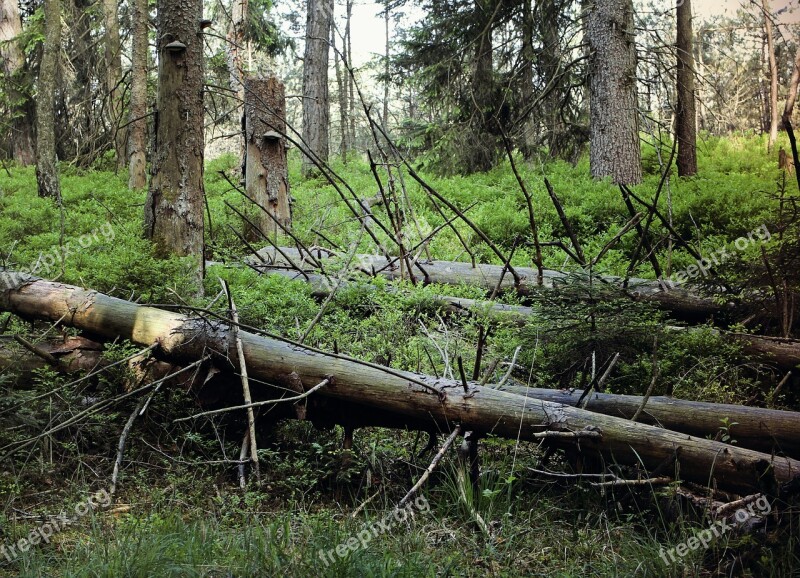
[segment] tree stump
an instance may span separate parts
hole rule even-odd
[[[288,176],[286,129],[285,86],[275,75],[268,78],[245,78],[245,138],[246,144],[245,181],[246,193],[256,204],[247,210],[248,216],[263,234],[275,239],[281,231],[281,226],[288,229],[291,225],[291,200]],[[246,224],[245,236],[250,240],[258,240],[260,234],[250,224]]]

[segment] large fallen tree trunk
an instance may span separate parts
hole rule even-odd
[[[800,420],[797,412],[757,408],[737,405],[696,402],[654,395],[649,399],[639,421],[677,432],[712,438],[720,434],[725,423],[734,424],[726,432],[735,440],[738,446],[769,453],[776,452],[796,459],[800,458]],[[0,371],[11,371],[28,379],[35,369],[50,366],[64,373],[89,372],[101,369],[110,363],[103,356],[104,344],[77,337],[70,337],[63,340],[46,341],[35,345],[37,354],[18,346],[0,344]],[[643,396],[592,393],[584,409],[596,413],[630,419],[643,404]],[[504,385],[498,389],[522,396],[520,403],[525,403],[527,397],[576,407],[581,396],[582,390],[560,390]],[[355,412],[351,403],[336,406],[326,403],[310,409],[309,418],[324,426],[332,423],[331,416],[324,415],[327,410],[339,416]],[[363,416],[344,425],[356,426],[398,424],[425,427],[425,422],[388,421],[388,414],[377,414],[376,420],[366,421]],[[153,380],[164,378],[181,368],[167,363],[155,363],[147,366],[147,378]],[[167,384],[188,388],[194,383],[197,387],[205,381],[203,373],[196,376],[178,377]],[[240,381],[235,376],[218,374],[214,381],[214,389],[234,386]],[[218,392],[206,387],[203,392],[206,403],[219,401]]]
[[[491,294],[498,286],[501,291],[514,291],[524,296],[530,296],[543,289],[566,293],[575,289],[574,297],[596,297],[605,294],[653,303],[660,308],[688,318],[701,318],[730,307],[730,303],[722,304],[712,296],[701,295],[699,288],[671,283],[632,278],[626,284],[624,278],[544,270],[541,286],[538,282],[538,270],[525,267],[514,267],[520,283],[502,265],[478,264],[474,267],[468,263],[441,261],[415,261],[412,273],[416,279],[425,283],[434,283],[446,285],[469,285],[481,288]],[[296,267],[306,271],[315,271],[315,264],[330,262],[326,255],[316,250],[313,255],[290,248],[266,248],[246,260],[253,266],[265,268],[272,267]],[[357,255],[356,260],[359,270],[371,275],[378,275],[394,280],[401,278],[400,260],[392,263],[384,257],[376,255]]]
[[[358,404],[429,424],[431,428],[448,432],[457,423],[466,431],[493,434],[511,439],[536,440],[543,431],[582,432],[588,428],[600,433],[600,437],[549,440],[557,444],[579,444],[582,451],[598,450],[610,461],[655,468],[674,457],[681,478],[734,491],[775,490],[774,483],[785,484],[800,477],[800,461],[749,450],[546,401],[522,400],[521,396],[485,387],[394,370],[243,331],[239,332],[250,377],[294,391],[299,384],[306,391],[327,380],[328,385],[318,389],[319,396]],[[236,345],[228,326],[136,304],[87,290],[6,271],[0,273],[0,286],[6,287],[0,298],[0,308],[26,318],[48,319],[106,338],[118,337],[143,346],[157,345],[154,351],[161,357],[181,364],[211,355],[221,364],[236,366]]]
[[[720,435],[726,423],[730,424],[725,432],[740,446],[769,453],[776,452],[795,458],[800,458],[800,413],[728,404],[717,404],[682,400],[664,396],[651,396],[648,401],[639,419],[642,423],[655,425],[678,432],[704,437]],[[592,392],[584,409],[589,411],[627,419],[632,418],[645,400],[640,396],[596,393]],[[557,390],[508,385],[500,386],[500,390],[540,400],[575,406],[583,394],[582,390]]]

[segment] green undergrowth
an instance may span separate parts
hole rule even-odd
[[[731,535],[667,568],[659,558],[660,548],[673,548],[704,528],[702,517],[676,515],[686,507],[668,486],[655,492],[603,490],[589,485],[538,480],[529,469],[544,467],[538,447],[492,438],[483,441],[481,486],[474,494],[455,460],[448,456],[422,492],[431,509],[378,536],[344,558],[325,563],[319,554],[345,542],[388,514],[429,463],[431,456],[418,457],[427,436],[377,429],[358,430],[352,454],[342,449],[340,429],[317,431],[305,423],[267,424],[258,432],[262,479],[239,491],[234,465],[206,462],[237,457],[243,433],[241,415],[175,423],[199,410],[200,394],[180,388],[163,388],[133,427],[120,482],[119,508],[83,517],[48,543],[31,549],[9,564],[0,554],[0,576],[632,576],[785,575],[798,561],[798,532]],[[477,299],[486,298],[476,287],[392,283],[357,275],[323,303],[302,279],[260,275],[240,263],[250,250],[238,239],[245,223],[228,205],[246,211],[245,199],[229,183],[238,182],[236,160],[226,156],[206,164],[208,270],[201,298],[192,285],[191,264],[181,259],[159,260],[141,234],[145,191],[128,192],[126,175],[62,167],[63,208],[37,197],[34,169],[14,167],[0,174],[0,253],[4,265],[144,303],[211,310],[216,322],[229,315],[219,280],[227,281],[243,324],[278,337],[399,369],[459,379],[458,359],[470,378],[476,368],[479,336],[486,336],[478,375],[493,369],[487,380],[539,387],[578,387],[617,353],[620,357],[603,390],[642,396],[656,372],[655,393],[711,402],[758,403],[768,400],[780,407],[797,407],[796,394],[788,388],[775,400],[771,393],[783,374],[747,358],[709,326],[679,329],[680,323],[652,306],[625,299],[599,299],[602,286],[576,281],[570,290],[525,300],[533,314],[524,320],[453,312],[435,298],[441,294]],[[0,465],[0,545],[14,543],[42,522],[37,516],[58,514],[108,484],[119,436],[137,399],[128,398],[48,437]],[[706,255],[763,226],[775,231],[775,196],[779,174],[762,138],[705,138],[699,143],[699,177],[670,180],[658,203],[682,237]],[[548,177],[589,259],[598,254],[630,218],[617,187],[588,178],[588,163],[525,163],[519,159],[543,240],[570,242],[543,183]],[[0,374],[0,448],[25,440],[107,398],[121,394],[132,377],[123,369],[77,384],[46,369],[26,376],[21,387],[10,373]],[[507,162],[485,175],[424,178],[444,196],[466,212],[506,255],[515,247],[514,266],[532,266],[533,247],[526,203]],[[301,180],[299,157],[291,156],[295,235],[304,243],[367,253],[378,251],[331,185],[322,179]],[[447,227],[431,240],[428,251],[438,260],[501,262],[465,223],[455,224],[467,247]],[[444,222],[429,198],[408,175],[402,175],[410,207],[404,227],[405,239],[414,243]],[[719,268],[726,280],[742,284],[760,266],[761,248],[753,244]],[[360,198],[374,197],[378,188],[366,162],[332,165]],[[625,275],[637,242],[630,232],[593,269],[603,274]],[[657,156],[644,148],[645,182],[632,190],[649,201],[660,181]],[[656,249],[660,260],[679,272],[694,262],[684,249],[661,244]],[[5,331],[39,339],[48,328],[2,316]],[[557,247],[543,249],[547,268],[578,269]],[[136,350],[131,344],[116,343],[104,355],[117,362]],[[718,435],[735,443],[736,425],[722,421]],[[631,274],[653,278],[654,273],[645,259]],[[518,305],[521,299],[501,294],[497,300]],[[387,223],[384,207],[376,206],[375,216]],[[388,235],[378,231],[382,245],[392,248]]]

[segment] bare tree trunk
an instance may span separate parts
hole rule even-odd
[[[20,85],[25,64],[24,56],[18,38],[22,31],[22,24],[18,7],[17,0],[0,0],[0,73],[7,87],[12,120],[11,146],[13,159],[21,165],[26,166],[34,163],[35,158],[31,109],[31,104]]]
[[[308,0],[308,7],[305,54],[303,76],[303,139],[312,156],[321,161],[327,162],[329,155],[329,89],[328,84],[329,40],[332,23],[334,5],[333,0]],[[310,176],[316,172],[316,168],[310,157],[304,155],[302,168],[303,176]]]
[[[148,37],[148,27],[149,13],[147,0],[132,0],[131,8],[132,32],[132,58],[129,133],[128,132],[129,188],[133,190],[144,188],[147,184],[146,167],[147,127],[147,94],[149,42]]]
[[[340,147],[340,153],[344,164],[347,164],[349,127],[348,112],[349,111],[347,93],[347,85],[345,77],[348,71],[343,71],[343,66],[342,59],[336,45],[336,32],[334,27],[331,28],[331,46],[334,52],[335,70],[337,85],[338,102],[340,117],[340,130],[341,134]]]
[[[122,76],[121,49],[117,0],[103,0],[103,11],[105,32],[104,43],[104,50],[105,75],[107,98],[107,111],[108,119],[114,138],[117,168],[122,170],[127,162],[125,129],[120,128],[124,114],[123,88],[121,84]]]
[[[589,6],[586,21],[586,35],[590,49],[590,152],[591,175],[597,178],[610,177],[614,183],[633,184],[641,182],[642,177],[636,81],[635,33],[632,0],[598,0]]]
[[[36,170],[39,197],[51,197],[61,201],[61,193],[57,163],[55,135],[55,100],[56,78],[61,46],[61,0],[45,0],[44,5],[45,27],[45,35],[36,96],[37,112]]]
[[[242,118],[244,118],[245,89],[244,80],[244,61],[242,53],[245,48],[245,28],[248,6],[248,0],[232,0],[231,9],[231,21],[229,26],[225,48],[230,78],[230,86],[236,95],[237,104],[242,106]],[[243,169],[245,164],[247,143],[244,133],[239,143],[239,156]]]
[[[703,36],[707,31],[702,27],[696,36],[697,40],[694,44],[697,56],[696,61],[696,70],[697,72],[695,81],[696,85],[696,100],[698,111],[698,129],[706,130],[710,130],[708,119],[708,107],[706,101],[704,86],[704,79],[706,75],[706,70],[704,56],[704,43]]]
[[[203,38],[201,30],[202,0],[158,0],[158,39],[157,46],[159,61],[156,132],[156,145],[153,153],[152,176],[145,208],[145,234],[153,241],[160,256],[193,256],[197,262],[198,280],[201,288],[204,265],[204,195],[203,172],[204,147],[203,66]]]
[[[281,230],[276,221],[286,228],[291,227],[291,200],[289,187],[286,142],[282,135],[286,133],[286,115],[285,87],[276,76],[266,79],[246,78],[244,84],[246,97],[245,106],[245,125],[247,147],[245,179],[247,195],[257,203],[253,221],[263,233],[275,239]],[[258,239],[258,231],[251,231],[249,237],[253,239]],[[265,213],[265,208],[273,218]]]
[[[687,177],[697,174],[697,114],[695,110],[694,81],[694,53],[692,49],[692,5],[691,0],[678,0],[677,19],[678,36],[676,46],[678,53],[678,84],[677,88],[678,100],[675,115],[675,137],[678,142],[678,176]]]
[[[792,121],[791,120],[798,92],[798,87],[800,84],[800,47],[798,47],[796,54],[792,75],[789,83],[786,102],[782,116],[782,122],[785,124]],[[800,170],[800,166],[795,168]]]
[[[491,135],[490,126],[493,120],[495,104],[494,100],[493,31],[494,26],[495,2],[487,0],[475,0],[474,5],[476,25],[479,27],[476,34],[473,73],[471,83],[472,110],[469,142],[464,143],[466,150],[464,158],[470,170],[484,172],[490,170],[494,165],[496,158],[495,138]]]
[[[523,108],[532,102],[534,97],[534,67],[536,60],[536,54],[534,48],[534,40],[535,18],[533,11],[532,0],[524,0],[522,8],[522,40],[521,55],[522,61],[521,92]],[[522,120],[522,132],[518,146],[524,158],[529,160],[533,155],[536,141],[537,123],[536,115],[531,110],[527,117]]]
[[[678,146],[677,159],[677,167],[679,176],[694,176],[697,172],[696,141],[696,131],[697,125],[696,112],[692,22],[691,0],[677,0],[677,99],[676,122],[676,137]]]
[[[349,141],[351,150],[355,150],[356,146],[356,114],[357,106],[355,96],[355,83],[351,74],[347,73],[346,77],[349,105],[349,118],[350,126]],[[352,43],[352,22],[353,0],[346,0],[345,52],[346,63],[351,69],[353,68]]]
[[[230,78],[231,89],[234,90],[240,103],[244,105],[245,88],[244,87],[244,69],[242,52],[245,48],[245,24],[248,7],[248,0],[233,0],[231,7],[231,22],[227,34],[226,53]]]
[[[384,129],[388,130],[389,120],[390,75],[390,10],[391,12],[390,0],[386,0],[384,8],[385,36],[385,62],[384,75],[385,73],[384,88],[383,117],[383,123]]]
[[[772,15],[770,11],[769,0],[762,0],[762,7],[764,14],[770,79],[769,106],[770,115],[769,120],[769,128],[768,151],[771,151],[777,140],[778,125],[779,121],[778,100],[778,70],[775,53],[774,37],[772,23]]]

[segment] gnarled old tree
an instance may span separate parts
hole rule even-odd
[[[204,146],[203,67],[202,0],[159,0],[157,8],[158,34],[157,48],[159,62],[155,149],[153,153],[152,176],[145,208],[145,235],[155,243],[158,254],[164,257],[171,255],[194,257],[197,261],[198,281],[202,279],[204,268],[204,193],[203,174]]]
[[[334,8],[334,0],[308,0],[305,51],[303,74],[303,123],[302,134],[304,143],[312,157],[304,156],[302,166],[303,176],[309,176],[315,172],[315,164],[312,159],[327,162],[329,155],[329,137],[330,109],[328,79],[330,37]]]
[[[32,105],[21,86],[23,72],[25,63],[22,49],[17,39],[23,30],[17,0],[0,0],[0,76],[5,86],[8,108],[11,118],[11,153],[14,160],[21,165],[33,165],[34,159]]]
[[[585,23],[585,32],[590,50],[590,163],[592,176],[599,178],[609,177],[617,184],[636,184],[642,181],[641,157],[639,141],[634,14],[632,0],[597,0],[589,5]]]
[[[44,5],[45,27],[45,36],[36,95],[37,113],[36,172],[39,196],[56,198],[60,203],[61,193],[58,173],[55,134],[55,101],[56,79],[59,57],[61,50],[61,0],[45,0]]]

